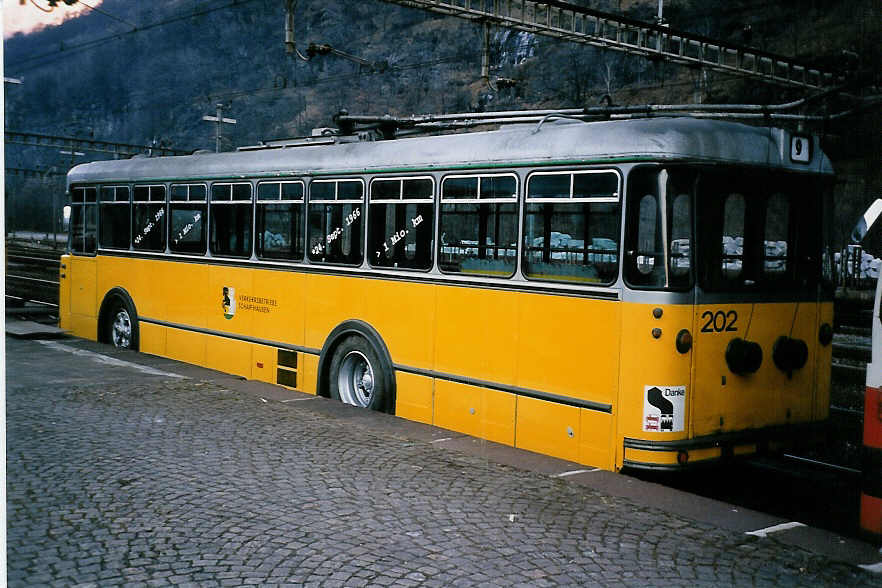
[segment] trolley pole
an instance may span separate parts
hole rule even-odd
[[[216,123],[216,153],[221,152],[222,126],[224,124],[235,124],[237,123],[236,119],[229,118],[225,118],[221,115],[224,108],[223,104],[219,103],[216,106],[216,116],[203,116],[202,120]]]

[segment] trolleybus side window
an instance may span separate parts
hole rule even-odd
[[[71,250],[75,253],[84,253],[88,254],[95,253],[97,244],[97,222],[98,218],[97,203],[97,189],[93,187],[76,187],[71,190],[71,221],[70,225],[71,239]]]
[[[99,241],[101,247],[120,249],[129,249],[130,245],[131,215],[130,192],[128,186],[103,186],[100,191],[99,220],[100,237]]]
[[[164,185],[134,186],[133,195],[133,220],[132,231],[134,249],[148,251],[164,251],[166,234],[166,190]]]
[[[441,188],[439,262],[440,268],[443,272],[476,274],[506,277],[513,275],[516,267],[518,221],[517,178],[512,174],[448,176],[443,179]]]
[[[364,193],[364,183],[357,179],[341,179],[339,180],[313,180],[309,186],[308,221],[308,259],[314,262],[360,265],[363,259]]]
[[[239,183],[215,183],[211,187],[210,230],[210,250],[212,255],[234,257],[250,257],[252,246],[251,242],[252,224],[252,187],[250,183],[241,182]]]
[[[205,230],[207,211],[207,190],[205,184],[178,184],[171,186],[170,193],[169,213],[170,217],[169,248],[172,252],[179,253],[204,255],[207,247]]]
[[[724,199],[721,265],[722,276],[727,280],[734,280],[739,278],[744,270],[745,246],[745,218],[746,208],[744,196],[739,193],[730,193]]]
[[[303,259],[303,230],[304,186],[302,181],[287,181],[285,182],[261,182],[258,186],[256,209],[256,253],[258,257],[268,259]]]
[[[618,247],[620,215],[620,175],[612,170],[591,170],[575,172],[540,172],[531,174],[527,181],[526,205],[524,211],[524,274],[531,278],[559,281],[610,284],[618,277]]]
[[[626,281],[633,286],[656,289],[662,288],[681,289],[690,287],[692,279],[692,195],[695,189],[696,173],[683,169],[665,169],[646,167],[633,170],[629,175],[628,187],[626,231],[626,259],[624,274]]]
[[[788,245],[790,225],[789,202],[786,196],[780,192],[770,196],[767,202],[766,209],[763,255],[764,259],[763,270],[766,276],[773,277],[788,273],[789,266],[788,257]]]
[[[370,184],[368,240],[368,259],[371,265],[378,267],[391,267],[427,270],[432,268],[433,233],[434,229],[434,180],[430,177],[374,179]]]

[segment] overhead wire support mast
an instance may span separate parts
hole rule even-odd
[[[823,88],[839,84],[844,80],[841,74],[821,69],[791,58],[659,25],[587,8],[556,0],[535,1],[531,0],[383,0],[390,3],[415,8],[419,8],[442,14],[557,38],[693,67],[699,67],[778,84],[808,88]]]
[[[222,135],[222,124],[236,124],[238,120],[230,118],[226,118],[221,115],[224,108],[223,104],[219,103],[216,106],[216,116],[210,116],[206,115],[202,117],[202,120],[216,123],[216,152],[220,153],[221,149]]]

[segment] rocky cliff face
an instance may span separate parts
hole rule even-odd
[[[381,1],[299,0],[295,28],[298,49],[305,54],[310,43],[325,44],[359,59],[318,53],[306,61],[285,52],[283,0],[171,0],[151,3],[105,0],[101,9],[135,26],[129,26],[93,11],[60,27],[5,40],[5,75],[24,78],[24,85],[6,87],[6,129],[189,149],[214,148],[214,125],[201,119],[222,103],[224,115],[238,121],[223,128],[224,149],[275,138],[306,134],[314,127],[329,126],[336,111],[400,114],[594,105],[607,93],[619,104],[704,101],[727,102],[781,102],[801,96],[801,92],[733,79],[718,74],[700,75],[689,69],[500,28],[491,29],[491,75],[512,79],[512,84],[487,86],[480,78],[483,32],[479,25]],[[879,64],[882,44],[880,9],[876,0],[762,3],[755,0],[666,0],[664,17],[672,26],[838,67]],[[882,193],[882,180],[875,165],[861,163],[879,154],[879,119],[833,130],[829,143],[833,152],[863,184],[849,187],[857,208],[872,189]],[[50,150],[7,145],[7,168],[65,171],[72,158]],[[7,173],[7,199],[40,198],[64,185],[59,177],[29,178]],[[657,12],[657,0],[631,1],[576,2],[599,10],[625,11],[629,16],[651,21]],[[105,158],[107,154],[87,153],[74,161]],[[33,216],[33,211],[12,216]]]

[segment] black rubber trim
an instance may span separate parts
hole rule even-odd
[[[882,448],[877,448],[864,445],[862,448],[862,462],[861,466],[862,474],[861,488],[863,494],[882,499]]]
[[[613,409],[611,404],[590,401],[524,388],[440,372],[392,363],[389,353],[379,334],[368,324],[362,321],[352,320],[344,322],[332,331],[321,350],[307,347],[191,326],[145,317],[138,317],[141,322],[183,330],[306,353],[320,356],[318,372],[320,381],[326,376],[327,365],[330,360],[328,350],[345,335],[358,334],[364,337],[373,345],[380,356],[385,359],[392,370],[490,389],[541,400],[611,414]]]
[[[314,355],[320,355],[320,350],[312,348],[253,337],[246,336],[225,332],[202,328],[176,323],[145,317],[138,317],[138,321],[177,329],[247,342],[259,344]]]
[[[796,438],[793,436],[819,435],[823,433],[829,425],[825,420],[820,422],[779,425],[756,429],[751,429],[729,433],[724,433],[680,440],[666,441],[657,441],[629,438],[624,438],[624,447],[634,449],[665,452],[684,450],[693,450],[719,447],[723,448],[753,443],[761,444],[770,441]]]
[[[527,397],[611,414],[613,405],[553,394],[530,389],[507,385],[440,372],[396,364],[395,369],[402,372],[458,383],[505,392]]]

